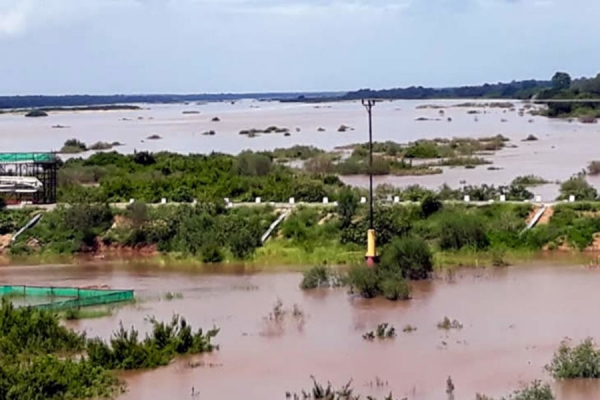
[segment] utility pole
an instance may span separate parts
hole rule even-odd
[[[368,266],[373,267],[379,260],[376,249],[376,232],[374,226],[374,213],[373,206],[374,208],[373,181],[373,152],[372,129],[372,109],[375,104],[375,100],[370,99],[368,100],[363,99],[362,104],[366,109],[368,114],[369,132],[369,228],[367,234],[367,251],[365,257]]]

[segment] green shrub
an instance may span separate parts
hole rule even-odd
[[[421,207],[421,212],[424,218],[427,218],[441,210],[443,207],[443,203],[435,196],[429,195],[422,200]]]
[[[330,272],[327,267],[323,266],[316,266],[303,273],[303,279],[299,287],[304,290],[315,289],[321,287],[328,287],[330,278]]]
[[[557,200],[563,200],[567,199],[571,196],[575,196],[575,199],[579,201],[584,200],[595,200],[598,196],[596,189],[590,185],[587,181],[584,176],[575,176],[560,184],[560,195]]]
[[[390,244],[385,247],[382,252],[381,263],[376,267],[387,274],[413,280],[427,279],[433,270],[433,258],[431,250],[424,240],[415,236],[405,236],[393,240]]]
[[[555,353],[551,362],[546,368],[552,375],[556,379],[578,379],[582,378],[595,379],[600,378],[600,349],[598,349],[592,339],[588,338],[576,346],[572,347],[566,342],[563,342]]]
[[[381,294],[380,287],[380,278],[375,270],[375,269],[364,266],[355,266],[350,269],[348,279],[352,291],[357,293],[366,298],[373,298]]]
[[[401,277],[397,276],[388,276],[390,277],[383,278],[380,284],[382,295],[387,299],[391,301],[404,300],[410,299],[410,294],[411,292],[409,283]]]
[[[442,250],[459,250],[466,247],[470,247],[479,250],[489,247],[489,239],[486,231],[480,219],[468,213],[461,214],[459,213],[445,214],[441,222],[440,226],[439,245]]]

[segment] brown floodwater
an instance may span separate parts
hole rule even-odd
[[[415,284],[413,301],[396,303],[352,297],[343,289],[302,292],[298,287],[302,275],[295,273],[244,273],[240,267],[223,274],[169,270],[152,267],[113,265],[11,267],[0,268],[0,279],[7,284],[64,285],[108,285],[115,288],[133,288],[141,302],[118,309],[110,318],[73,322],[72,328],[108,338],[121,320],[125,327],[134,326],[143,332],[148,330],[147,315],[169,320],[174,313],[184,315],[191,324],[208,328],[216,325],[222,329],[216,341],[222,348],[215,353],[179,360],[166,368],[124,375],[129,387],[121,399],[190,399],[192,386],[202,399],[284,399],[286,391],[298,391],[311,386],[310,376],[340,384],[352,379],[358,392],[382,396],[391,391],[397,396],[417,400],[446,400],[445,381],[450,374],[456,386],[455,399],[473,399],[476,392],[497,396],[508,394],[523,382],[539,379],[551,382],[560,400],[600,399],[600,381],[554,383],[544,369],[561,340],[567,337],[577,340],[600,335],[600,321],[595,317],[600,301],[600,271],[581,266],[567,267],[548,264],[490,270],[467,270],[456,273],[453,278]],[[361,335],[382,322],[392,323],[399,332],[394,340],[367,342]],[[461,321],[464,329],[445,332],[435,326],[445,316]],[[280,323],[267,320],[278,298],[288,312]],[[167,292],[181,293],[184,298],[168,301],[159,299]],[[408,323],[419,329],[409,334],[401,332]],[[295,303],[304,315],[294,317],[291,311]],[[388,384],[383,387],[373,385],[377,378]]]

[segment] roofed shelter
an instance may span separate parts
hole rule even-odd
[[[30,202],[33,204],[51,204],[56,203],[57,193],[57,173],[60,160],[55,153],[0,153],[0,197],[4,198],[7,204],[19,204],[23,202]]]

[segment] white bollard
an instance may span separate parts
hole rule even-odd
[[[536,195],[535,198],[535,202],[537,203],[541,203],[542,201],[542,196],[540,195]]]
[[[228,198],[224,198],[224,200],[225,204],[229,204],[230,203],[230,199]]]
[[[337,207],[338,206],[338,202],[336,200],[334,203],[333,201],[333,206]]]
[[[257,203],[255,204],[259,204],[261,203],[261,199],[260,197],[256,197],[255,202]]]
[[[198,203],[197,199],[195,199],[192,201],[192,205],[197,205]]]
[[[575,202],[575,197],[574,195],[570,195],[569,198],[569,202]]]
[[[289,204],[294,205],[295,203],[295,197],[294,199],[293,197],[289,199]]]
[[[135,201],[132,197],[129,201],[129,204],[133,204]]]
[[[362,204],[366,204],[367,200],[366,197],[361,197],[360,202]]]
[[[393,200],[394,203],[398,203],[400,202],[400,198],[399,196],[395,196]]]
[[[506,202],[506,195],[500,195],[500,202]]]
[[[464,198],[464,202],[468,202],[466,203],[470,202],[470,197],[469,195],[465,195]]]
[[[324,197],[322,202],[324,203],[322,204],[329,204],[329,200],[328,197]]]
[[[161,200],[161,204],[166,204],[167,203],[167,199],[166,198],[162,198]]]
[[[493,199],[489,199],[491,200],[488,200],[489,205],[490,204],[494,204],[495,200]]]

